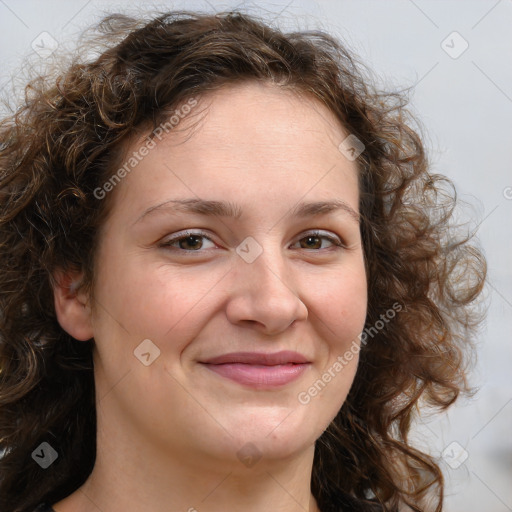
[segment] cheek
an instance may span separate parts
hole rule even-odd
[[[322,357],[308,382],[308,387],[304,388],[298,396],[298,401],[307,408],[314,408],[318,425],[328,425],[337,414],[345,401],[355,377],[358,365],[360,345],[359,337],[364,327],[367,308],[367,288],[364,272],[353,272],[340,275],[339,279],[332,279],[324,284],[324,293],[316,295],[314,301],[316,308],[314,312],[317,319],[312,321],[316,326],[315,330],[320,340]]]
[[[318,316],[319,324],[323,324],[327,333],[326,338],[329,342],[330,348],[334,350],[343,349],[346,344],[350,344],[363,331],[367,310],[367,284],[363,265],[358,265],[348,269],[342,270],[338,273],[331,274],[323,281],[314,294],[310,294],[311,303],[314,307],[314,313]]]
[[[106,387],[119,380],[128,371],[141,366],[134,355],[144,341],[149,339],[159,351],[158,365],[176,370],[180,364],[182,353],[208,322],[212,314],[216,288],[226,271],[201,271],[196,268],[181,269],[160,263],[144,261],[138,257],[130,259],[110,259],[117,264],[106,263],[98,280],[97,293],[99,306],[94,328],[98,357],[107,380]],[[170,380],[164,374],[163,382]]]

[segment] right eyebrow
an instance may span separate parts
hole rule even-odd
[[[192,198],[188,199],[171,199],[149,208],[143,212],[141,216],[134,222],[137,223],[154,212],[163,210],[167,208],[176,211],[188,213],[193,213],[207,216],[230,217],[239,219],[242,214],[240,206],[224,201],[206,200]]]

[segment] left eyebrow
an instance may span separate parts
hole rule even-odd
[[[301,202],[292,210],[291,215],[302,217],[306,217],[318,215],[323,215],[338,211],[342,211],[346,213],[358,223],[360,222],[360,215],[347,203],[339,198],[334,200],[314,202],[310,203]]]
[[[243,212],[241,206],[230,202],[191,198],[189,199],[171,199],[149,208],[143,212],[141,216],[136,220],[134,224],[138,223],[147,216],[154,212],[161,210],[172,204],[172,210],[182,212],[210,216],[227,217],[239,219]],[[324,215],[339,211],[345,212],[354,220],[359,223],[360,221],[360,215],[349,205],[344,201],[340,199],[334,199],[336,200],[312,202],[308,203],[302,202],[295,206],[290,213],[291,216],[302,217],[309,217],[319,215]]]

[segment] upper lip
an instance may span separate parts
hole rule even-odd
[[[268,365],[268,366],[293,363],[297,364],[310,362],[305,356],[293,351],[282,351],[274,353],[240,352],[225,354],[211,358],[202,362],[206,364],[216,364],[239,363],[259,365]]]

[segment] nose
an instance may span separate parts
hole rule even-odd
[[[299,298],[296,283],[281,254],[271,256],[268,251],[264,251],[254,262],[248,263],[241,258],[237,260],[232,271],[229,299],[226,308],[226,313],[229,321],[236,325],[251,324],[266,335],[275,335],[285,330],[295,321],[306,320],[308,316],[308,310],[303,301]]]

